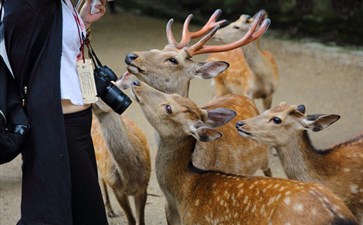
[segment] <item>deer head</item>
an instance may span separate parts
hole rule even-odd
[[[123,87],[128,88],[131,83],[131,74],[135,75],[138,79],[166,93],[177,93],[183,96],[188,96],[190,80],[195,77],[204,79],[208,79],[216,76],[228,68],[228,63],[222,61],[210,62],[196,62],[190,59],[195,55],[216,52],[227,51],[247,44],[255,40],[265,33],[270,23],[270,19],[265,19],[264,10],[258,13],[249,31],[240,39],[231,43],[215,46],[208,46],[204,44],[215,34],[221,24],[225,23],[225,20],[220,21],[216,21],[221,14],[221,10],[216,10],[209,20],[200,30],[193,32],[189,31],[189,24],[193,15],[188,16],[184,24],[181,41],[179,43],[175,40],[171,28],[173,21],[171,18],[166,27],[166,31],[168,43],[162,50],[154,50],[139,52],[128,53],[125,59],[128,71],[123,76]],[[199,38],[204,35],[201,39],[193,45],[189,46],[191,39]]]
[[[341,117],[338,115],[327,115],[323,114],[305,115],[305,105],[289,105],[285,103],[281,103],[280,105],[268,110],[253,118],[237,122],[236,127],[240,135],[271,145],[283,145],[290,141],[292,136],[301,134],[305,130],[311,130],[316,132],[322,130],[337,121]]]
[[[142,82],[134,81],[132,85],[132,91],[136,100],[140,105],[148,121],[157,131],[161,137],[178,136],[193,136],[196,140],[205,142],[214,140],[219,138],[223,135],[213,128],[223,125],[235,117],[236,113],[232,110],[221,108],[210,110],[205,110],[201,109],[193,102],[189,99],[176,94],[166,94],[153,88]]]
[[[228,43],[233,42],[237,40],[242,36],[246,35],[254,24],[254,23],[260,14],[262,14],[264,19],[268,18],[267,17],[267,14],[265,10],[261,10],[252,17],[251,16],[246,14],[242,14],[239,18],[239,19],[220,29],[216,31],[215,35],[213,37],[214,40],[219,41],[224,43]]]

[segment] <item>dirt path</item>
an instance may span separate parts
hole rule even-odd
[[[306,44],[274,39],[266,37],[262,43],[265,48],[273,52],[276,58],[280,72],[280,79],[279,86],[273,101],[273,106],[283,101],[293,104],[305,104],[308,113],[334,113],[342,116],[338,122],[323,132],[311,134],[314,144],[318,147],[324,148],[354,136],[363,131],[363,52],[354,52],[338,48],[329,48],[316,44]],[[165,31],[166,20],[161,20],[124,13],[114,16],[108,15],[93,27],[93,41],[94,49],[104,63],[114,69],[118,75],[122,75],[125,69],[124,58],[129,51],[148,50],[155,48],[162,49],[166,42]],[[5,165],[0,166],[0,225],[15,225],[19,217],[21,176],[21,160],[19,156],[17,159]],[[146,224],[166,224],[163,207],[164,199],[155,178],[155,174],[153,169],[149,189],[150,194],[146,208]],[[152,147],[152,164],[154,165],[156,150],[152,128],[147,122],[141,112],[139,106],[135,103],[124,113],[135,121],[146,132],[149,142]],[[213,93],[213,88],[208,80],[194,80],[192,84],[190,98],[194,100],[198,105],[202,105],[210,99]],[[112,195],[113,206],[121,216],[110,220],[110,225],[127,224],[123,214]],[[270,157],[274,176],[285,177],[276,157]],[[173,29],[177,36],[181,30],[181,23],[175,22]],[[196,57],[195,60],[201,60],[206,57]],[[261,103],[257,103],[261,110]]]

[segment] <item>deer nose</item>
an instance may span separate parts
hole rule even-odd
[[[136,80],[131,83],[135,86],[141,86],[141,84],[139,80]]]
[[[236,124],[236,128],[238,128],[243,126],[246,124],[242,121],[238,121]]]
[[[125,58],[125,62],[126,64],[130,64],[131,62],[137,58],[138,58],[138,55],[133,53],[128,53]]]

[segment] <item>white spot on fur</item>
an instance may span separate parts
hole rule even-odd
[[[248,196],[244,196],[244,198],[243,203],[246,204],[248,200]]]
[[[343,171],[347,173],[351,171],[350,170],[349,168],[344,168]]]
[[[251,211],[253,214],[256,210],[256,205],[253,205],[252,209],[251,210]]]
[[[311,210],[311,214],[315,216],[317,213],[317,212],[316,208],[312,208]]]
[[[288,197],[284,199],[285,204],[288,205],[289,205],[291,201],[292,200]]]
[[[302,212],[304,208],[302,204],[297,203],[297,204],[294,205],[294,210],[300,213]]]
[[[359,186],[355,184],[354,184],[350,186],[351,193],[355,193],[353,194],[358,193],[358,190]]]

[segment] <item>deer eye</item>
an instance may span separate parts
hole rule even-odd
[[[173,113],[172,109],[170,105],[165,105],[165,112],[168,114],[172,114]]]
[[[169,61],[174,64],[177,65],[179,64],[177,60],[174,58],[168,58],[167,61]]]
[[[238,26],[233,26],[233,28],[238,30],[239,29],[241,28]]]
[[[275,124],[281,124],[282,120],[278,117],[273,117],[272,120]]]

